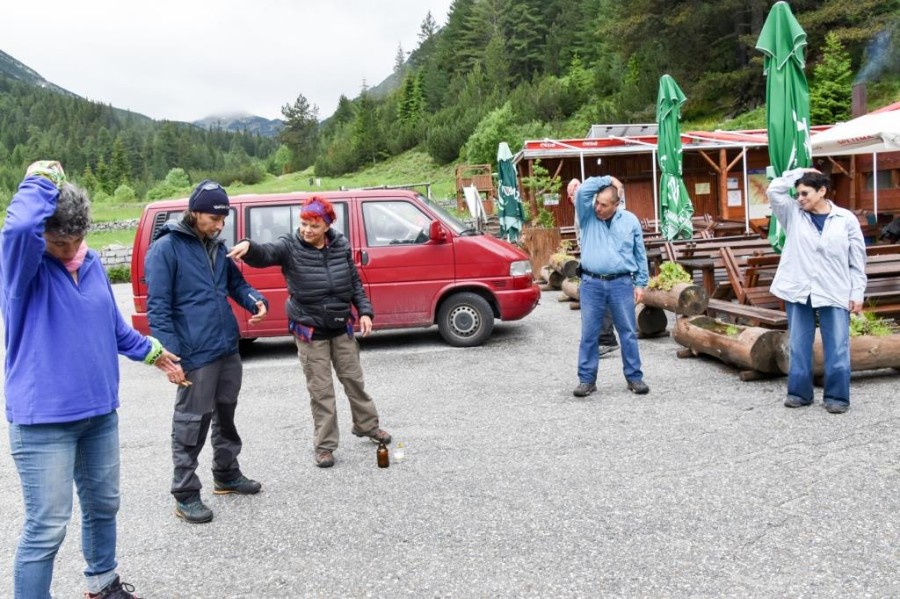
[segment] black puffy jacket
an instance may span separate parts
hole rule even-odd
[[[306,326],[324,328],[324,305],[329,304],[353,304],[360,316],[367,315],[374,320],[374,313],[352,258],[350,244],[344,235],[330,228],[326,234],[326,246],[320,250],[302,240],[296,233],[282,236],[273,243],[258,243],[248,240],[251,246],[241,260],[254,267],[264,267],[279,265],[285,278],[289,297],[286,307],[288,318]]]

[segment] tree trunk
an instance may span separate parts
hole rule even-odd
[[[672,337],[679,343],[697,352],[706,354],[743,369],[766,373],[776,373],[781,371],[777,362],[776,348],[785,332],[757,327],[748,327],[726,324],[706,316],[678,317]],[[736,333],[728,335],[728,331]]]
[[[565,254],[555,253],[550,256],[549,265],[550,263],[551,268],[563,275],[566,279],[576,277],[577,275],[577,269],[580,263],[577,258]]]
[[[851,372],[889,368],[900,368],[900,334],[884,336],[878,336],[864,335],[850,338],[850,352]],[[813,346],[813,373],[816,378],[824,375],[824,353],[819,329],[816,334]],[[789,334],[785,333],[781,342],[776,349],[776,356],[779,369],[782,373],[787,374],[790,367]]]
[[[560,290],[564,279],[562,275],[548,266],[544,266],[541,270],[541,277],[547,281],[547,286],[551,289],[556,290]]]
[[[668,324],[668,319],[664,310],[654,306],[649,306],[645,304],[637,304],[635,312],[638,334],[643,337],[651,337],[658,336],[665,332]]]
[[[691,316],[702,314],[706,311],[708,300],[708,295],[704,287],[688,283],[678,283],[670,290],[665,290],[645,288],[643,303],[647,305],[665,309],[680,315]]]
[[[564,279],[561,286],[562,290],[567,296],[576,301],[580,301],[580,279],[574,278]]]

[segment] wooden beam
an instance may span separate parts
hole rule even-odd
[[[852,177],[843,167],[830,156],[827,156],[827,158],[832,165],[837,168],[840,172],[849,177]]]
[[[709,165],[718,173],[719,172],[719,166],[707,155],[705,151],[701,150],[698,152]]]
[[[743,148],[741,152],[736,156],[734,160],[731,161],[726,168],[726,172],[730,171],[733,166],[739,161],[746,151],[746,148]]]
[[[727,177],[729,168],[727,165],[727,153],[726,149],[722,148],[719,151],[719,159],[720,167],[718,171],[719,201],[719,213],[727,217],[728,213],[727,200]]]

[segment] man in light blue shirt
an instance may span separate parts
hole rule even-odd
[[[576,197],[576,210],[581,228],[581,274],[580,297],[582,324],[578,369],[579,383],[573,393],[578,397],[588,396],[595,391],[599,362],[597,340],[605,310],[610,309],[622,351],[623,369],[628,389],[637,394],[647,394],[650,388],[644,383],[636,332],[635,304],[643,300],[643,291],[649,280],[648,269],[642,231],[637,218],[627,210],[619,209],[620,197],[624,196],[624,187],[621,182],[610,176],[588,178],[579,188]]]

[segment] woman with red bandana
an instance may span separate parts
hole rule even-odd
[[[329,200],[313,196],[305,201],[301,208],[299,229],[293,234],[283,236],[272,243],[260,243],[243,239],[230,250],[228,257],[243,260],[252,267],[280,266],[285,277],[289,296],[286,307],[290,330],[294,335],[309,392],[315,430],[314,441],[316,465],[323,468],[332,467],[339,439],[335,394],[332,379],[332,367],[343,387],[350,403],[354,435],[369,438],[375,442],[391,443],[391,436],[379,427],[379,417],[373,400],[365,391],[358,346],[352,332],[357,314],[360,332],[365,336],[372,330],[373,311],[352,258],[349,241],[340,233],[330,227],[337,217]]]

